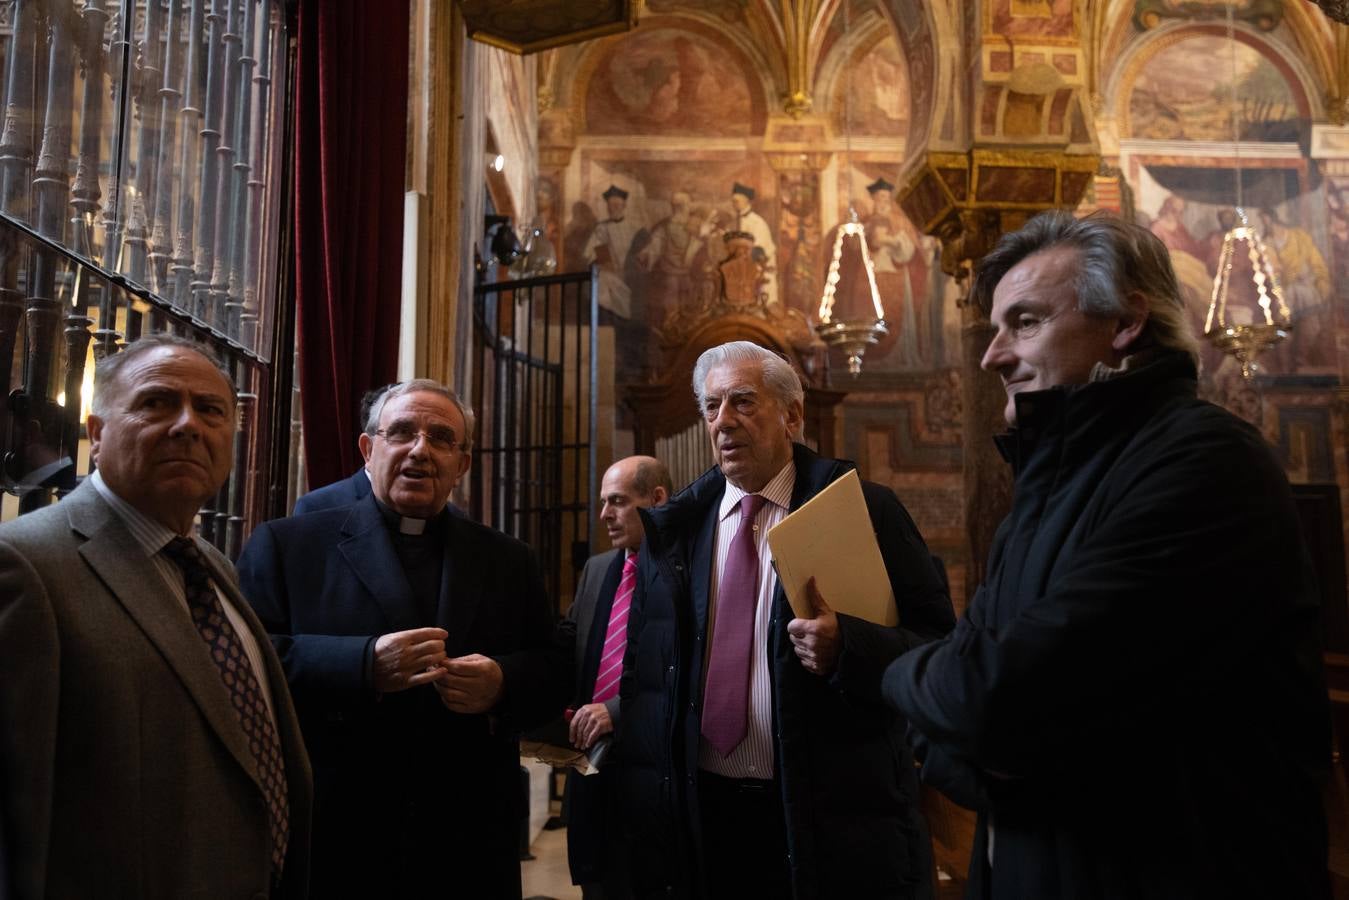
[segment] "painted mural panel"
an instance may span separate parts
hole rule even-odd
[[[688,29],[658,28],[636,32],[613,44],[589,82],[586,100],[586,125],[591,134],[624,134],[699,135],[723,137],[750,135],[763,114],[756,107],[746,74],[739,66],[735,56],[702,35]]]
[[[1256,191],[1255,201],[1245,207],[1249,220],[1262,237],[1293,315],[1292,336],[1260,361],[1270,375],[1333,374],[1338,368],[1335,354],[1332,301],[1334,294],[1328,263],[1326,199],[1321,191],[1275,199]],[[1141,169],[1138,200],[1143,222],[1167,245],[1197,333],[1203,332],[1225,233],[1238,221],[1231,200],[1234,184],[1230,170],[1188,168],[1158,166]],[[1229,282],[1229,305],[1250,310],[1253,317],[1260,315],[1251,262],[1242,243],[1233,259]],[[1206,368],[1211,375],[1228,374],[1234,364],[1216,351],[1206,349]]]
[[[1020,36],[1042,41],[1046,39],[1070,39],[1074,33],[1073,10],[1073,0],[991,0],[985,6],[985,25],[986,33],[1008,36]]]
[[[1240,141],[1299,141],[1309,125],[1300,115],[1297,99],[1284,73],[1264,54],[1244,42],[1229,43],[1224,35],[1194,34],[1167,46],[1151,57],[1133,82],[1128,103],[1128,136],[1145,139],[1209,141],[1232,141],[1234,116]],[[1235,83],[1236,102],[1231,98]]]
[[[833,126],[837,134],[845,134],[846,93],[850,83],[852,100],[850,114],[853,135],[902,137],[908,133],[910,96],[907,65],[894,35],[888,35],[858,62],[850,67],[849,77],[836,77],[830,107],[833,114]]]
[[[1165,35],[1145,49],[1131,84],[1122,86],[1128,99],[1125,134],[1132,139],[1208,143],[1200,152],[1188,152],[1171,142],[1152,154],[1140,151],[1127,168],[1141,219],[1168,247],[1197,332],[1203,332],[1224,236],[1238,219],[1234,207],[1241,201],[1252,224],[1262,236],[1292,310],[1294,327],[1290,338],[1260,360],[1266,373],[1276,377],[1332,374],[1338,370],[1334,344],[1333,286],[1327,261],[1331,258],[1327,214],[1329,199],[1311,160],[1286,153],[1289,144],[1305,139],[1309,124],[1301,113],[1300,91],[1272,48],[1246,34],[1233,43],[1224,34],[1196,29]],[[1234,362],[1205,347],[1206,388],[1210,396],[1243,403]],[[1230,272],[1229,303],[1259,312],[1251,263],[1241,243]],[[1240,156],[1230,149],[1235,131],[1245,148]]]
[[[866,231],[867,250],[874,266],[878,292],[886,313],[888,334],[866,353],[869,371],[888,372],[935,368],[958,364],[959,342],[949,326],[958,327],[958,312],[936,259],[939,247],[935,240],[920,233],[894,200],[894,180],[898,165],[859,161],[849,170],[839,167],[837,190],[838,208],[821,244],[815,296],[820,294],[837,242],[839,226],[849,218],[849,198]],[[845,240],[840,247],[840,290],[836,297],[836,312],[844,318],[864,318],[872,305],[868,287],[862,275],[860,251],[852,240]]]
[[[624,341],[620,347],[619,380],[642,380],[650,363],[660,358],[656,350],[657,332],[671,316],[700,302],[707,282],[716,277],[716,266],[726,258],[726,236],[732,231],[747,231],[756,236],[755,254],[771,277],[760,289],[776,298],[776,177],[759,155],[731,157],[714,151],[690,151],[677,154],[636,151],[588,151],[582,162],[583,199],[575,201],[563,232],[566,258],[597,262],[600,268],[599,305],[620,323]]]

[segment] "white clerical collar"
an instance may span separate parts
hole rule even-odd
[[[399,525],[399,533],[407,535],[420,535],[424,533],[429,520],[404,516],[400,516]]]

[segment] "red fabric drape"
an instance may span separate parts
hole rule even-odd
[[[409,12],[407,3],[371,3],[358,0],[301,0],[298,10],[294,147],[295,196],[294,211],[295,284],[302,415],[309,484],[316,487],[350,475],[359,466],[357,404],[365,390],[393,381],[397,370],[406,138]]]

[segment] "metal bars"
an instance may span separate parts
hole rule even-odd
[[[284,186],[278,179],[285,98],[270,88],[286,51],[283,6],[273,0],[0,0],[0,48],[6,60],[0,92],[7,112],[0,140],[0,211],[167,302],[255,352],[266,356],[271,336],[270,296],[280,222],[276,212]],[[50,278],[39,264],[24,310],[29,317],[41,317],[42,302],[50,301]],[[0,278],[0,355],[12,333],[12,276]],[[97,334],[103,352],[126,334]],[[8,261],[0,250],[0,275]]]
[[[166,331],[192,336],[214,347],[238,379],[240,427],[235,475],[200,518],[203,535],[234,554],[268,494],[257,482],[271,467],[262,432],[269,428],[270,370],[283,217],[287,91],[272,89],[273,72],[288,73],[284,5],[273,0],[0,0],[0,101],[5,105],[0,141],[0,428],[1,518],[36,508],[73,489],[88,463],[83,429],[94,363],[145,332]]]
[[[590,272],[479,285],[475,288],[472,363],[472,405],[478,415],[478,439],[471,476],[471,510],[475,519],[521,539],[538,553],[549,592],[555,603],[572,593],[579,570],[591,553],[591,499],[598,491],[595,454],[597,419],[597,296]]]

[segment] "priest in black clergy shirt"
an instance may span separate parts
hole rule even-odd
[[[522,807],[516,732],[558,715],[571,693],[570,659],[555,639],[552,616],[535,558],[525,544],[446,511],[446,499],[469,467],[473,414],[452,391],[432,380],[415,380],[391,387],[378,402],[374,429],[359,439],[374,491],[356,504],[265,523],[255,531],[238,563],[243,590],[269,631],[285,668],[315,772],[315,815],[311,883],[314,896],[518,898],[521,892],[517,845]]]

